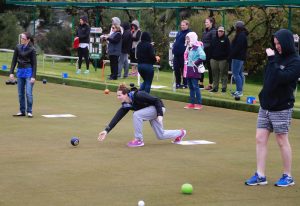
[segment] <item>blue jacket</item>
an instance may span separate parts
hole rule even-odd
[[[187,70],[187,74],[186,77],[189,78],[200,78],[201,76],[201,75],[198,71],[197,66],[200,64],[205,60],[206,60],[206,55],[204,51],[201,46],[193,46],[188,52]]]
[[[267,110],[274,111],[279,111],[291,108],[294,106],[295,99],[294,94],[297,84],[298,79],[300,76],[300,58],[295,49],[293,36],[291,32],[285,29],[280,29],[282,30],[277,31],[274,35],[281,45],[282,52],[280,55],[276,50],[276,55],[268,57],[268,63],[265,69],[264,80],[263,87],[259,95],[260,104],[262,108]]]
[[[185,43],[185,38],[187,34],[188,33],[192,31],[189,29],[186,30],[184,30],[177,33],[174,44],[173,45],[172,53],[176,56],[183,56],[184,53],[186,48]]]
[[[122,36],[120,32],[115,32],[111,34],[107,40],[109,41],[108,46],[108,54],[110,55],[119,56],[121,55],[122,43]]]

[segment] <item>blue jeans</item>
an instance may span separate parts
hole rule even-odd
[[[142,91],[146,91],[144,92],[150,93],[152,81],[154,76],[154,68],[152,64],[138,64],[138,71],[142,78],[143,78],[144,82],[142,84],[141,82],[140,89]]]
[[[243,72],[244,66],[243,67],[244,61],[235,59],[232,59],[231,70],[232,68],[232,73],[234,77],[236,84],[236,91],[243,92],[243,88],[244,78]]]
[[[24,114],[25,114],[26,109],[25,98],[25,91],[26,91],[27,109],[27,113],[32,113],[33,96],[32,94],[33,86],[34,84],[30,82],[30,77],[26,78],[18,78],[18,92],[19,96],[20,112]]]
[[[198,79],[192,78],[187,78],[187,81],[190,92],[190,103],[193,104],[202,104],[202,99],[201,94],[198,83]]]

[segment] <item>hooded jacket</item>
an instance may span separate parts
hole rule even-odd
[[[183,30],[177,33],[174,44],[173,45],[172,53],[176,56],[182,56],[184,53],[186,48],[185,43],[185,38],[187,34],[188,33],[192,31],[189,29],[186,30]]]
[[[154,49],[151,43],[151,38],[149,33],[147,32],[143,32],[141,36],[141,40],[139,44],[137,45],[137,49],[136,53],[137,59],[138,64],[154,64],[156,61]]]
[[[248,44],[247,38],[248,32],[245,28],[244,30],[238,33],[237,33],[232,42],[231,47],[230,59],[235,59],[245,61],[246,59],[247,50]]]
[[[132,35],[130,30],[130,26],[128,22],[126,22],[122,24],[122,26],[124,30],[122,37],[122,53],[127,54],[125,53],[130,54],[130,53],[132,46]]]
[[[134,26],[135,28],[136,29],[131,31],[132,33],[132,48],[135,49],[137,45],[140,40],[141,36],[141,32],[139,22],[137,20],[133,20],[131,24],[131,26]]]
[[[300,76],[300,58],[295,49],[293,35],[289,30],[285,29],[281,29],[275,33],[272,39],[276,38],[279,42],[281,46],[282,52],[280,55],[275,48],[275,56],[268,56],[268,63],[265,69],[264,80],[263,87],[259,95],[260,104],[262,108],[267,110],[274,111],[279,111],[291,108],[293,108],[295,100],[294,94],[294,90],[296,89],[298,79]]]

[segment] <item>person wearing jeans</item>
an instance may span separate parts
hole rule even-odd
[[[130,110],[134,110],[133,116],[134,136],[134,140],[128,142],[127,147],[139,147],[144,146],[143,129],[143,121],[149,121],[150,124],[158,139],[161,140],[172,139],[174,143],[179,143],[183,139],[186,134],[186,130],[183,129],[179,130],[165,130],[163,124],[163,117],[165,112],[165,108],[163,103],[160,99],[149,94],[143,91],[139,91],[135,88],[131,89],[131,90],[127,88],[125,84],[121,84],[117,91],[117,98],[121,101],[122,105],[106,128],[101,132],[99,134],[98,140],[103,141],[106,137],[106,136],[116,125]]]
[[[232,74],[234,77],[236,85],[236,90],[237,92],[233,94],[239,95],[237,96],[242,96],[243,94],[244,74],[243,76],[244,66],[244,61],[236,59],[232,59],[231,67],[232,69]]]
[[[198,70],[198,66],[203,63],[206,58],[205,52],[204,51],[202,47],[203,44],[199,43],[197,34],[194,32],[189,32],[186,36],[186,50],[184,54],[185,61],[184,74],[184,75],[187,79],[188,86],[190,91],[190,103],[189,103],[183,108],[188,109],[193,109],[198,110],[202,109],[202,99],[199,86],[198,81],[201,76],[200,70],[199,72]]]
[[[138,69],[139,73],[143,79],[145,81],[141,83],[140,88],[141,91],[146,91],[144,92],[150,93],[152,83],[154,75],[154,68],[152,64],[138,64]]]
[[[26,116],[26,111],[28,117],[31,118],[33,117],[32,112],[33,98],[32,91],[36,76],[36,70],[37,66],[36,53],[35,49],[33,46],[34,43],[33,38],[30,33],[26,32],[21,34],[21,44],[17,45],[14,51],[9,77],[13,82],[15,79],[14,74],[14,70],[17,64],[18,71],[17,69],[18,89],[19,99],[20,111],[16,114],[12,116],[19,117]]]
[[[153,46],[151,43],[151,38],[149,33],[147,32],[143,32],[141,36],[141,42],[138,44],[136,49],[137,51],[138,71],[144,81],[140,86],[140,90],[145,91],[148,93],[150,93],[152,81],[154,76],[154,71],[153,64],[157,61],[156,58]]]
[[[231,50],[229,58],[230,59],[232,60],[231,68],[232,70],[232,74],[235,80],[236,84],[236,91],[232,92],[233,97],[234,96],[239,96],[239,97],[243,96],[243,85],[244,81],[243,70],[243,66],[246,59],[247,50],[248,44],[247,38],[248,32],[245,27],[245,25],[243,21],[236,21],[235,26],[236,34],[232,42],[231,46]]]

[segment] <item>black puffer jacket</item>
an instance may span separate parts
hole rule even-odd
[[[18,69],[32,68],[32,77],[35,78],[36,76],[37,61],[36,58],[36,51],[34,47],[30,44],[28,44],[25,48],[23,44],[18,44],[20,45],[17,45],[14,51],[14,53],[11,65],[10,74],[13,74],[16,66],[16,64]]]
[[[126,22],[122,24],[122,26],[124,30],[122,37],[122,53],[127,54],[125,53],[130,54],[132,46],[132,35],[130,30],[130,26],[128,22]]]
[[[76,32],[76,36],[79,37],[79,42],[82,43],[89,43],[90,29],[89,25],[85,24],[81,25],[79,25],[77,30]]]
[[[291,108],[294,106],[295,99],[294,94],[297,84],[298,78],[300,78],[300,58],[295,49],[293,36],[291,32],[285,29],[281,29],[274,34],[274,36],[279,42],[281,46],[282,52],[280,55],[276,50],[276,55],[268,57],[268,63],[265,69],[264,80],[263,87],[259,95],[260,104],[262,108],[267,110],[274,111],[279,111]]]

